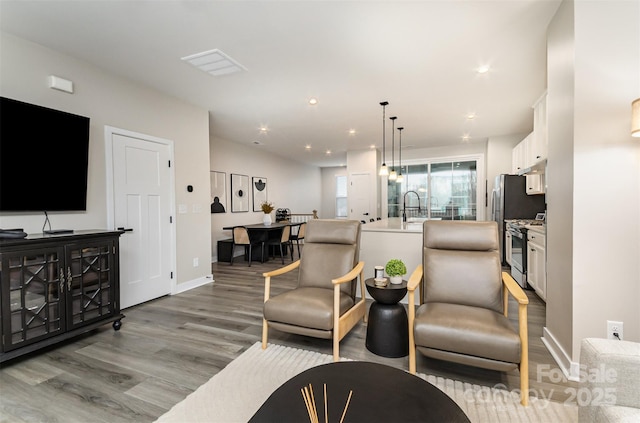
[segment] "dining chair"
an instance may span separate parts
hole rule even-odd
[[[233,228],[232,237],[232,241],[233,241],[230,265],[233,265],[234,259],[234,251],[236,245],[240,245],[245,247],[245,254],[249,253],[248,254],[248,266],[251,266],[252,252],[252,247],[255,245],[261,245],[261,262],[264,262],[264,242],[261,240],[252,240],[246,227],[242,226],[237,226]]]
[[[290,242],[291,252],[291,258],[293,261],[293,242],[295,241],[297,248],[298,252],[298,256],[300,259],[300,241],[304,241],[307,223],[303,222],[295,226],[297,227],[297,231],[293,231],[292,227],[292,232],[290,236],[291,244]]]
[[[280,234],[278,238],[269,239],[265,241],[265,245],[269,255],[271,251],[271,247],[279,246],[279,247],[282,264],[284,264],[284,258],[283,249],[283,245],[285,245],[292,250],[292,245],[290,237],[291,229],[291,225],[284,225]]]

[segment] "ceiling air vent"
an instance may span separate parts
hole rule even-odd
[[[214,49],[181,58],[181,60],[185,61],[202,70],[214,76],[219,76],[248,70],[246,68],[220,50],[218,49]]]

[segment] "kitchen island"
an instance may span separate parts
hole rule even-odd
[[[365,262],[364,274],[365,278],[374,278],[374,266],[383,266],[392,258],[402,259],[407,268],[407,274],[403,279],[408,279],[418,265],[422,264],[423,228],[424,218],[410,218],[407,222],[403,222],[401,217],[385,219],[363,224],[361,228],[360,260]],[[401,302],[407,303],[406,297]]]

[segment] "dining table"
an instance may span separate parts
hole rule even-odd
[[[295,226],[300,224],[298,223],[286,222],[275,222],[267,225],[263,223],[240,225],[227,226],[223,227],[223,230],[231,230],[235,227],[241,226],[247,229],[251,241],[262,242],[266,242],[270,239],[279,239],[283,227],[288,226]],[[254,250],[256,254],[252,254],[252,259],[261,260],[262,259],[262,251],[258,250],[259,251]],[[265,252],[264,261],[267,261],[269,257],[269,253]],[[260,253],[260,257],[257,257],[258,252]]]

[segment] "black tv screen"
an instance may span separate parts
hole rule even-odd
[[[90,118],[6,98],[0,96],[0,211],[10,212],[29,211],[86,211],[89,134]]]

